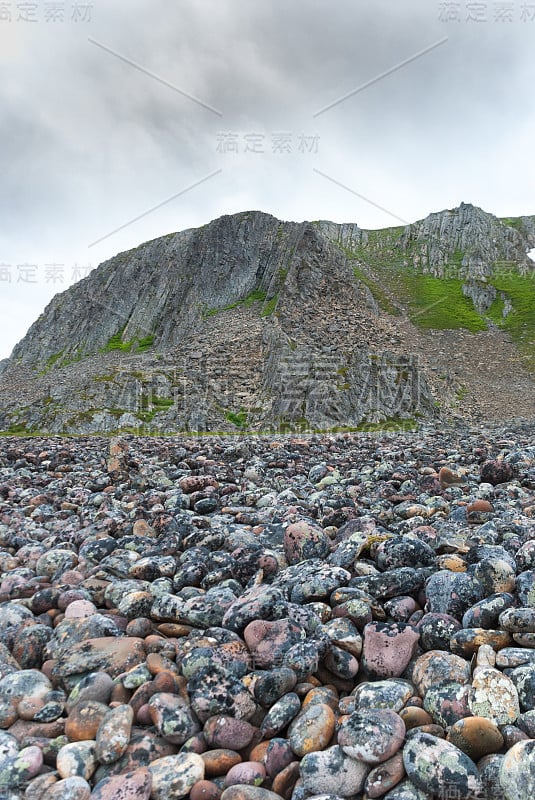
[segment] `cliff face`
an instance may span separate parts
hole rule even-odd
[[[522,363],[530,367],[534,340],[535,265],[525,255],[535,244],[535,217],[501,220],[465,204],[408,226],[368,232],[353,224],[282,222],[260,211],[224,216],[203,227],[162,237],[104,262],[85,279],[54,298],[15,349],[0,374],[0,429],[11,431],[92,432],[124,429],[149,431],[329,428],[459,411],[460,378],[450,375],[437,380],[439,356],[430,358],[429,348],[437,349],[436,333],[445,341],[466,334],[465,347],[494,346],[499,337],[524,361],[515,366],[520,396],[519,415],[530,415],[530,378]],[[481,398],[471,397],[476,412]]]
[[[102,264],[87,277],[55,298],[13,351],[12,360],[20,359],[29,366],[40,365],[61,352],[63,361],[69,355],[89,355],[105,348],[112,336],[139,347],[138,342],[152,336],[151,344],[162,350],[173,346],[189,334],[207,311],[229,305],[247,296],[254,290],[269,291],[278,265],[287,262],[306,225],[279,222],[265,213],[246,213],[221,218],[199,229],[172,234],[146,243],[135,249],[118,255]]]
[[[535,227],[533,218],[528,217],[505,220],[501,220],[469,204],[462,203],[459,208],[429,215],[426,219],[408,227],[402,234],[401,243],[405,250],[414,254],[423,271],[428,271],[438,277],[448,277],[446,267],[453,262],[458,269],[458,277],[469,280],[491,277],[498,267],[509,265],[523,274],[533,269],[533,263],[527,258],[527,250],[535,245]]]

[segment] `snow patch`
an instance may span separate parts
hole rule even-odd
[[[528,258],[534,262],[535,262],[535,247],[527,252]]]

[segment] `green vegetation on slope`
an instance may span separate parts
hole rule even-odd
[[[245,429],[247,425],[248,417],[247,411],[242,407],[239,412],[236,413],[228,410],[225,414],[225,419],[232,424],[237,428],[241,430]]]
[[[99,352],[104,353],[115,351],[119,351],[129,353],[133,349],[137,352],[145,352],[151,348],[154,342],[154,335],[150,334],[139,339],[133,339],[129,341],[123,341],[123,336],[126,326],[125,324],[117,333],[110,337],[108,341],[104,347],[100,348]]]
[[[530,368],[535,370],[535,273],[523,276],[512,271],[506,274],[499,273],[492,277],[492,282],[496,289],[509,297],[513,308],[507,317],[498,318],[499,300],[495,301],[489,311],[493,312],[493,321],[509,333],[521,351],[526,357]]]
[[[174,402],[173,397],[162,397],[155,395],[150,395],[144,394],[141,398],[141,408],[132,412],[135,416],[140,418],[145,422],[150,422],[157,413],[167,410],[173,406]]]
[[[486,323],[474,308],[471,300],[463,294],[462,289],[463,282],[458,279],[442,279],[427,275],[422,275],[412,270],[406,272],[402,277],[402,282],[404,298],[410,307],[410,318],[413,323],[421,328],[448,329],[463,328],[473,332],[487,329]]]
[[[453,278],[441,279],[418,271],[415,264],[421,256],[426,256],[426,245],[412,242],[406,252],[401,249],[399,237],[404,228],[398,227],[368,233],[368,243],[352,250],[344,249],[348,257],[370,266],[374,273],[373,279],[364,272],[363,266],[353,266],[355,277],[369,288],[381,308],[391,314],[399,315],[399,311],[389,298],[386,288],[408,308],[409,315],[414,324],[423,328],[437,328],[442,329],[465,328],[473,332],[486,329],[486,323],[475,310],[471,301],[462,292],[462,280]],[[454,251],[448,265],[456,270],[461,266],[464,255],[461,251]]]
[[[61,368],[77,362],[82,359],[84,354],[79,347],[75,351],[65,354],[65,351],[63,350],[50,356],[47,360],[44,369],[38,372],[39,376],[44,376],[55,367]]]
[[[523,351],[535,361],[535,276],[520,276],[512,262],[507,271],[497,268],[489,283],[509,298],[513,309],[507,317],[503,317],[504,301],[499,295],[484,317],[476,311],[470,298],[462,294],[463,280],[456,277],[438,278],[424,273],[419,264],[426,265],[428,260],[428,247],[425,241],[411,240],[405,247],[400,238],[405,229],[400,226],[367,232],[367,242],[350,248],[341,247],[349,258],[360,263],[354,266],[355,277],[369,287],[381,308],[389,313],[400,313],[393,310],[389,294],[399,300],[407,309],[412,322],[421,328],[446,329],[462,328],[473,332],[485,330],[489,321],[508,331]],[[446,276],[458,275],[466,254],[458,249],[450,254],[443,270]],[[503,218],[501,222],[518,230],[522,230],[522,220],[518,218]],[[374,276],[367,274],[366,265]]]
[[[509,227],[515,228],[516,230],[521,231],[523,226],[522,219],[518,217],[504,217],[499,219],[503,224]]]
[[[279,298],[277,293],[273,298],[266,302],[260,314],[261,317],[266,317],[272,315],[276,307]]]
[[[220,308],[204,309],[202,312],[202,319],[217,315],[222,312],[234,309],[240,307],[250,308],[255,302],[263,303],[264,305],[260,313],[261,318],[272,314],[278,301],[278,294],[266,302],[267,293],[263,290],[254,290],[243,299]]]
[[[100,352],[104,353],[119,350],[123,352],[130,352],[132,345],[132,341],[123,342],[122,337],[126,326],[123,326],[118,332],[110,337],[108,341],[104,347],[100,348]]]

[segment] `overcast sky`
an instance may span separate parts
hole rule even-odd
[[[361,227],[378,228],[423,218],[429,213],[470,201],[499,216],[535,213],[535,101],[535,1],[442,3],[437,0],[173,0],[107,0],[25,3],[0,1],[0,358],[6,357],[53,295],[110,256],[152,238],[206,222],[223,214],[258,208],[285,220],[322,219],[357,222]]]

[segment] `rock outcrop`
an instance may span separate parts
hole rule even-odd
[[[480,361],[469,378],[452,375],[439,345],[467,332],[462,347],[479,355],[487,342],[494,361],[503,341],[503,363],[493,364],[494,378],[516,391],[515,415],[529,417],[533,409],[531,369],[535,336],[530,290],[535,300],[535,266],[526,253],[535,243],[535,216],[502,220],[464,203],[457,209],[436,213],[413,225],[368,232],[354,224],[281,222],[268,214],[253,211],[219,218],[206,226],[164,236],[106,261],[80,282],[55,297],[0,367],[0,430],[11,432],[90,433],[116,431],[327,429],[461,412],[488,415],[485,393],[494,391],[492,381],[482,382]],[[519,358],[505,381],[510,348]],[[495,413],[503,414],[499,400]]]

